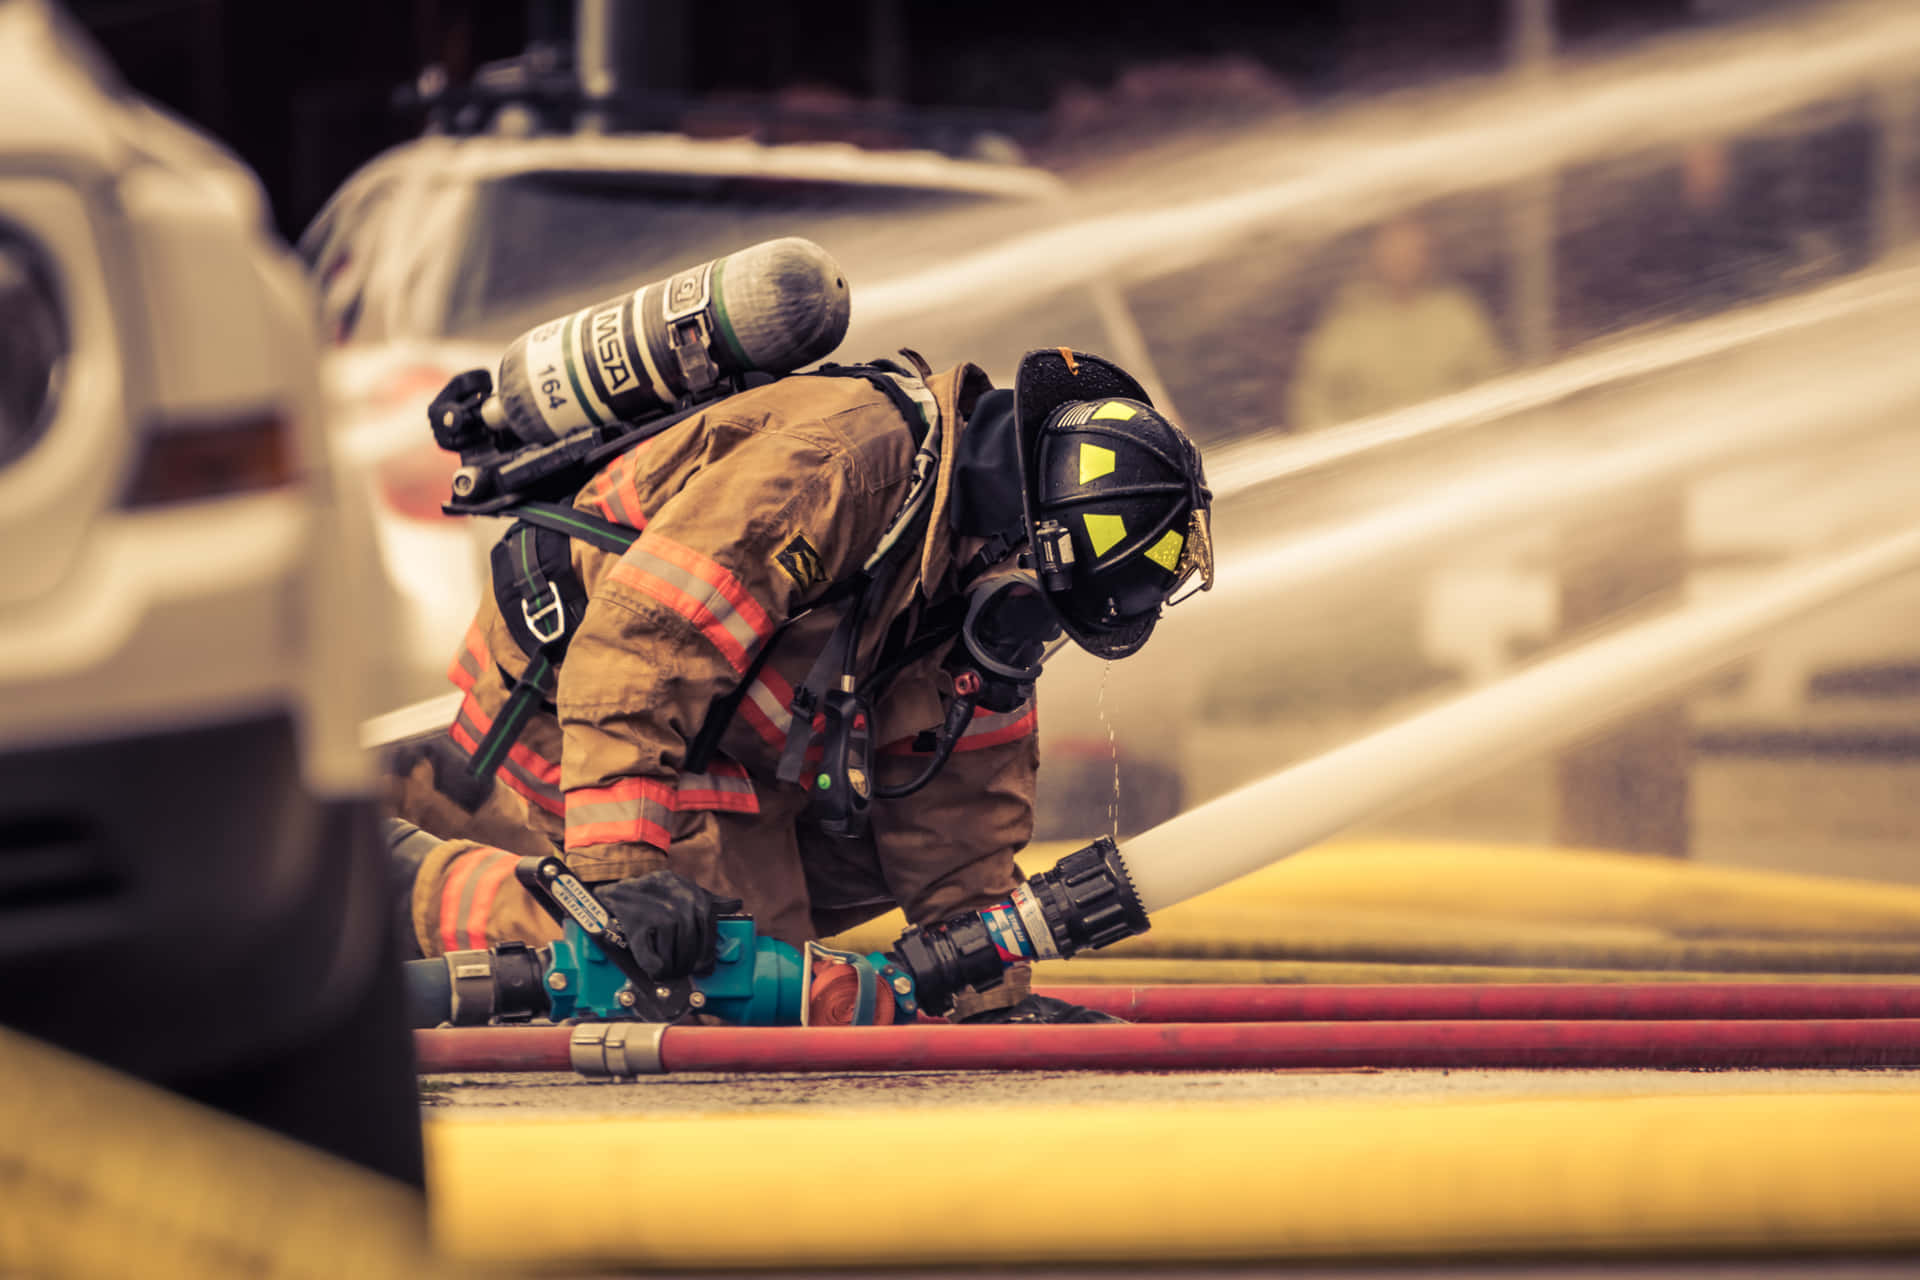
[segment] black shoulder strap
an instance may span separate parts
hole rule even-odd
[[[519,518],[492,550],[492,578],[496,605],[508,629],[528,660],[502,709],[472,755],[467,769],[476,778],[493,776],[535,707],[542,702],[586,609],[586,591],[572,565],[571,541],[577,539],[618,555],[640,537],[640,531],[567,506],[530,500],[511,509]]]
[[[574,507],[553,503],[529,501],[512,508],[512,513],[527,523],[583,541],[609,552],[622,553],[642,536],[639,529],[599,517]]]
[[[908,425],[917,448],[924,442],[931,425],[913,398],[895,381],[895,377],[913,377],[908,371],[890,361],[883,360],[861,365],[826,364],[802,376],[848,377],[866,380],[884,394]]]
[[[491,551],[495,603],[506,626],[528,661],[503,707],[472,754],[467,770],[476,778],[492,777],[536,705],[547,695],[547,687],[586,608],[585,590],[572,570],[569,538],[524,519],[515,523]]]

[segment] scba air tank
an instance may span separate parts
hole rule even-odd
[[[752,371],[781,375],[830,354],[846,335],[851,301],[844,275],[829,253],[806,238],[788,237],[757,244],[543,324],[516,339],[502,357],[493,401],[484,412],[489,425],[529,443],[547,443],[585,428],[641,420],[711,396],[723,380]]]

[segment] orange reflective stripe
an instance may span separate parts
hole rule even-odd
[[[793,692],[787,681],[768,665],[756,678],[739,706],[739,713],[760,738],[776,750],[783,749],[792,719],[790,708]]]
[[[640,842],[665,850],[672,844],[671,815],[676,812],[717,811],[756,814],[760,812],[757,794],[746,768],[731,760],[717,760],[706,773],[682,773],[673,785],[654,778],[626,778],[606,787],[578,788],[565,793],[565,843],[569,850],[597,845]]]
[[[972,721],[956,746],[956,751],[978,750],[1000,745],[1031,735],[1037,728],[1037,706],[1030,700],[1010,711],[1002,713],[987,713],[977,707]]]
[[[511,757],[503,762],[497,776],[502,783],[537,807],[557,816],[562,816],[564,812],[564,801],[557,786],[544,786],[527,779],[521,771],[517,761]]]
[[[561,778],[561,768],[558,762],[548,760],[523,743],[516,743],[510,748],[509,758],[526,770],[531,779],[557,788]]]
[[[641,544],[652,554],[680,568],[709,585],[729,603],[753,632],[763,638],[772,630],[772,623],[766,612],[729,571],[717,562],[664,536],[655,535]]]
[[[760,810],[755,790],[746,769],[733,761],[716,760],[706,773],[682,773],[678,780],[674,796],[674,808],[678,811],[718,811],[757,814]]]
[[[447,680],[470,693],[479,676],[491,664],[491,656],[486,646],[483,633],[477,621],[469,626],[460,651],[456,655],[447,672]]]
[[[633,565],[623,561],[613,566],[609,574],[614,580],[655,600],[693,624],[720,652],[734,670],[743,673],[748,664],[744,648],[729,635],[711,612],[697,600],[672,585]]]
[[[524,744],[515,742],[495,772],[499,780],[534,805],[556,815],[562,814],[564,809],[560,788],[560,765],[543,757]],[[491,729],[492,720],[471,691],[465,699],[449,731],[450,739],[470,756],[478,751],[480,743]]]
[[[643,530],[647,522],[638,486],[636,456],[644,445],[624,453],[602,473],[608,483],[604,501],[615,513],[609,517]]]
[[[674,807],[674,789],[663,781],[647,778],[625,778],[607,787],[577,788],[565,793],[565,846],[569,851],[599,845],[644,842],[665,851],[671,844],[670,816]]]
[[[760,738],[777,751],[783,751],[792,722],[791,702],[794,694],[788,682],[771,668],[766,668],[749,688],[746,698],[740,704],[738,712]],[[818,735],[824,730],[825,714],[816,714],[811,725],[811,735]],[[806,759],[810,762],[819,760],[823,754],[822,746],[816,744],[808,748]]]
[[[640,527],[643,522],[637,521],[631,513],[625,500],[622,487],[616,483],[610,486],[601,504],[611,520]]]
[[[513,875],[518,859],[502,850],[474,879],[470,904],[466,913],[466,947],[476,949],[486,947],[489,943],[488,925],[493,904],[503,884]]]
[[[449,735],[455,743],[471,756],[478,748],[479,741],[484,738],[491,725],[491,719],[481,706],[475,694],[470,691],[465,697],[453,723],[449,726]]]
[[[750,652],[764,637],[710,584],[651,552],[653,539],[641,539],[609,572],[615,581],[649,597],[683,617],[699,631],[737,673],[744,674],[750,662]]]
[[[606,479],[603,474],[593,479],[576,501],[576,506],[585,504],[593,508],[601,517],[611,520],[619,520],[608,500]]]
[[[971,721],[954,748],[955,753],[981,750],[1000,745],[1031,735],[1037,728],[1037,705],[1031,699],[1006,712],[992,712],[984,708],[976,708]],[[930,755],[932,750],[922,751],[913,746],[920,735],[916,734],[895,740],[881,747],[882,753],[893,755]]]
[[[583,487],[574,504],[591,508],[604,518],[639,529],[646,528],[647,517],[639,484],[639,454],[649,442],[644,442],[618,457],[599,472]]]
[[[488,850],[472,850],[455,859],[443,882],[439,914],[440,937],[444,952],[463,949],[460,940],[459,924],[461,919],[460,906],[462,896],[478,865],[485,860]]]

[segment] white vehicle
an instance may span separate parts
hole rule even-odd
[[[542,320],[761,240],[799,234],[824,245],[846,267],[853,292],[853,332],[836,358],[872,357],[904,344],[920,347],[937,365],[964,357],[1004,374],[1025,347],[1066,342],[1107,351],[1115,304],[1084,289],[1048,309],[1025,309],[1018,318],[955,315],[934,297],[913,314],[880,316],[862,310],[862,290],[957,245],[971,246],[1053,215],[1065,188],[1049,174],[1020,166],[961,161],[926,152],[870,152],[839,144],[766,145],[665,135],[577,135],[553,137],[425,137],[377,157],[344,184],[302,237],[300,249],[323,293],[323,323],[334,343],[328,378],[349,409],[335,444],[348,465],[370,478],[381,554],[401,604],[397,700],[443,693],[445,668],[484,588],[485,555],[500,522],[446,518],[439,513],[458,460],[433,445],[424,408],[450,376],[471,367],[494,367],[505,344]]]
[[[310,1102],[303,1122],[272,1110],[347,1057],[370,993],[386,990],[387,896],[357,728],[368,707],[356,645],[371,605],[353,582],[355,554],[372,563],[366,514],[328,482],[312,299],[296,259],[274,236],[253,174],[213,142],[129,93],[78,32],[41,0],[0,2],[0,542],[10,550],[0,589],[0,1021],[223,1105],[235,1070],[264,1072],[248,1115],[346,1152],[362,1122],[325,1120]],[[372,1143],[406,1145],[404,1124]],[[385,1125],[408,1112],[368,1107]]]

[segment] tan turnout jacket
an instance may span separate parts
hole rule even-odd
[[[726,399],[618,457],[580,491],[575,506],[644,531],[624,555],[573,542],[574,563],[590,599],[553,690],[557,713],[535,712],[504,764],[491,803],[560,849],[582,879],[604,882],[670,866],[718,894],[742,898],[764,933],[793,943],[839,931],[898,904],[919,924],[1003,897],[1018,881],[1013,858],[1031,834],[1037,751],[1034,706],[978,715],[945,770],[912,798],[875,802],[870,835],[856,842],[829,838],[804,823],[805,789],[774,779],[791,720],[788,703],[849,603],[826,605],[789,627],[740,706],[705,773],[681,768],[714,697],[735,687],[779,625],[859,569],[906,495],[915,445],[901,414],[879,389],[856,377],[794,377]],[[492,846],[451,839],[425,861],[414,890],[414,922],[425,954],[555,934],[511,876],[512,856]],[[955,439],[987,379],[964,365],[929,379],[948,438],[925,548],[909,554],[884,604],[863,628],[858,669],[866,673],[893,621],[957,591],[948,518]],[[919,773],[952,686],[939,668],[944,648],[903,671],[874,710],[880,784],[899,783]],[[450,735],[462,752],[474,751],[527,662],[489,597],[449,670],[467,696]]]

